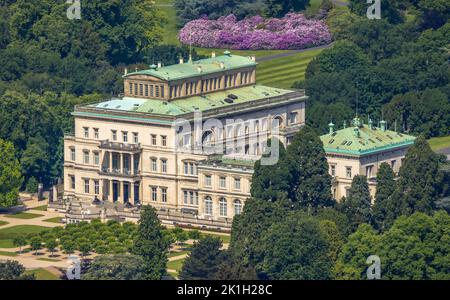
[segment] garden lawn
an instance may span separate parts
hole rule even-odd
[[[428,140],[429,144],[433,151],[437,151],[446,148],[450,148],[450,136],[444,136],[446,137],[442,137],[430,138],[432,139]]]
[[[257,58],[283,53],[289,52],[292,50],[231,50],[230,52],[233,54],[243,56],[254,56]],[[211,48],[205,48],[195,47],[195,49],[197,53],[202,55],[211,56],[212,52],[215,51],[217,56],[223,55],[223,52],[229,49]]]
[[[282,88],[291,88],[294,82],[304,80],[306,69],[310,61],[320,53],[323,49],[317,49],[298,53],[285,57],[275,59],[259,63],[257,67],[256,79],[258,84],[260,84]]]
[[[13,239],[18,236],[31,234],[32,233],[38,233],[51,228],[46,227],[31,225],[19,225],[17,226],[11,227],[3,229],[0,229],[0,248],[13,248],[14,246],[12,242]]]
[[[53,217],[55,218],[52,218],[48,219],[42,221],[44,222],[57,223],[61,223],[62,219],[62,217]]]
[[[180,45],[178,38],[178,32],[179,30],[176,25],[177,21],[176,11],[173,6],[174,0],[156,0],[156,5],[160,10],[164,12],[167,18],[167,22],[164,26],[163,31],[163,39],[161,44],[165,44]]]
[[[34,274],[37,280],[60,280],[60,278],[56,275],[45,269],[41,268],[37,269],[31,270],[28,270],[24,273],[29,274]]]
[[[190,251],[186,250],[182,251],[176,252],[171,252],[168,254],[168,258],[170,258],[183,255],[190,253]]]
[[[167,269],[175,270],[179,273],[180,272],[185,260],[185,258],[181,259],[168,262],[167,267]]]
[[[10,215],[5,215],[5,217],[9,218],[26,219],[30,219],[37,218],[42,216],[44,215],[31,213],[23,212],[19,212],[21,213],[18,213]]]
[[[0,251],[0,256],[3,256],[16,257],[18,254],[14,252]]]
[[[4,221],[0,221],[0,226],[3,226],[9,224],[9,223]]]
[[[231,236],[229,235],[222,235],[210,233],[202,233],[203,236],[210,235],[208,236],[216,237],[220,238],[224,244],[229,244],[231,240]]]
[[[30,208],[30,210],[46,211],[47,211],[47,205],[42,205],[44,206],[33,207],[35,208]]]

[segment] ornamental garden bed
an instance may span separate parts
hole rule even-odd
[[[238,21],[234,15],[230,15],[214,20],[210,20],[206,18],[194,20],[186,24],[180,31],[179,36],[180,42],[184,44],[207,48],[223,48],[243,50],[260,50],[264,49],[279,50],[294,50],[303,49],[328,44],[333,40],[326,24],[319,20],[309,20],[303,14],[289,13],[282,18],[275,18],[265,19],[260,16],[254,16]]]

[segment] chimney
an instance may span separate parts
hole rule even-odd
[[[180,57],[179,64],[184,64],[184,60],[183,57]]]
[[[371,119],[369,119],[368,124],[369,129],[372,130],[373,128],[373,123]]]
[[[200,66],[198,66],[197,69],[199,73],[202,73],[202,67]]]
[[[124,70],[124,75],[125,77],[128,73],[128,69],[126,67]]]
[[[331,122],[328,124],[329,128],[329,134],[333,134],[334,132],[334,127],[335,125]]]
[[[256,56],[252,56],[250,57],[253,62],[256,62]]]
[[[223,69],[225,69],[225,65],[222,61],[220,64],[220,68]]]
[[[158,68],[159,70],[162,66],[162,63],[160,62],[158,62]]]
[[[387,127],[387,122],[383,120],[381,121],[380,122],[380,127],[382,131],[386,131]]]
[[[359,127],[355,127],[354,130],[354,132],[355,136],[359,138],[360,136],[360,131]]]
[[[211,55],[212,58],[215,58],[216,57],[216,53],[214,50]]]

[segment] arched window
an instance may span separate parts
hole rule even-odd
[[[236,215],[240,215],[242,212],[242,204],[240,200],[239,199],[235,199],[237,200],[234,200],[234,214]]]
[[[282,117],[278,116],[273,119],[273,123],[272,124],[273,128],[282,128],[284,127],[284,123]]]
[[[205,198],[204,203],[204,211],[205,215],[212,215],[213,213],[213,203],[211,197],[210,198],[209,196]]]
[[[221,217],[226,217],[227,215],[227,203],[226,199],[222,198],[219,201],[219,212]]]

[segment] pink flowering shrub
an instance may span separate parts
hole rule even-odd
[[[216,20],[210,20],[206,18],[198,19],[187,23],[181,30],[179,34],[179,38],[182,43],[207,48],[224,48],[244,50],[274,49],[287,50],[301,49],[330,43],[332,39],[328,28],[323,21],[315,20],[308,20],[302,14],[288,13],[283,18],[277,19],[278,18],[265,19],[260,16],[254,16],[238,21],[234,15],[230,15],[222,17]]]

